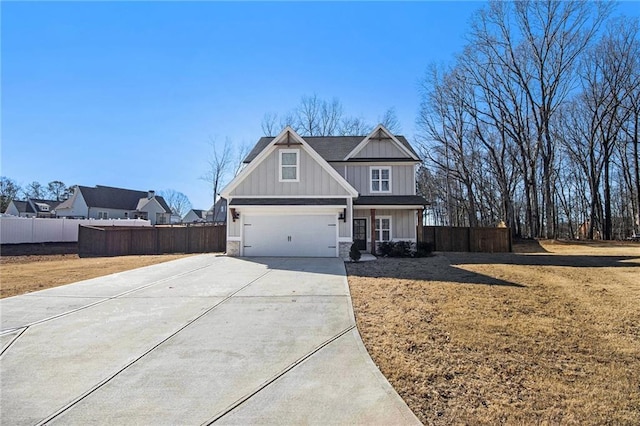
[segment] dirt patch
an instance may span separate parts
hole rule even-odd
[[[577,244],[549,241],[539,243],[538,250],[525,243],[525,253],[484,254],[478,253],[440,253],[429,259],[380,259],[374,262],[346,265],[359,330],[373,360],[424,424],[640,424],[640,245],[624,243]]]
[[[4,256],[4,252],[0,259],[0,298],[13,296],[93,278],[105,275],[177,259],[187,256],[183,254],[168,255],[129,256],[102,258],[79,258],[77,254]]]
[[[14,256],[37,255],[50,255],[73,254],[78,254],[78,242],[70,242],[68,243],[35,243],[13,244],[5,244],[0,246],[0,254],[3,256]]]

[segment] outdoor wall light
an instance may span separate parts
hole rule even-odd
[[[239,219],[240,215],[240,213],[236,211],[235,207],[230,209],[232,220],[235,222],[236,219]]]
[[[342,221],[346,222],[347,212],[346,208],[344,208],[342,213],[339,214],[339,220],[344,220]]]

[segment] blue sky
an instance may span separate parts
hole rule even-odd
[[[419,104],[419,81],[430,62],[449,62],[462,46],[469,19],[483,2],[338,3],[112,2],[3,2],[1,6],[2,114],[1,174],[25,185],[35,180],[44,184],[53,180],[90,186],[98,184],[144,190],[173,189],[187,194],[196,209],[211,206],[211,187],[198,178],[207,171],[208,141],[212,138],[222,143],[227,137],[235,144],[253,145],[262,134],[260,123],[266,112],[284,114],[297,105],[304,94],[342,101],[346,115],[360,116],[372,124],[390,107],[395,107],[404,134],[411,139],[415,133],[415,121]],[[623,8],[631,10],[637,5],[625,3]]]

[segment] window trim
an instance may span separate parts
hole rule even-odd
[[[300,182],[300,149],[280,149],[278,154],[279,158],[279,166],[278,170],[279,176],[279,182]],[[296,154],[296,165],[282,165],[282,158],[284,153],[292,153]],[[296,175],[296,179],[287,179],[283,178],[283,167],[295,167]]]
[[[388,166],[370,166],[369,169],[370,193],[392,193],[392,167]],[[389,189],[385,191],[381,189],[383,180],[382,177],[382,170],[388,170],[389,174],[388,183],[389,181]],[[379,190],[374,190],[373,185],[374,181],[373,176],[373,171],[377,169],[380,173],[378,181],[380,183]]]
[[[375,219],[375,225],[376,243],[384,242],[388,242],[393,240],[392,229],[392,216],[388,216],[384,215],[382,216],[376,216]],[[386,230],[378,227],[378,225],[382,226],[382,220],[384,219],[388,219],[389,221],[389,239],[387,240],[381,240],[377,238],[382,237],[382,231]]]

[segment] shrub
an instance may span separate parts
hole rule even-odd
[[[386,257],[391,256],[391,254],[393,247],[393,242],[389,241],[390,242],[383,242],[379,243],[378,248],[378,252],[382,257]]]
[[[358,248],[356,243],[353,243],[351,246],[349,256],[352,261],[357,262],[360,260],[361,256],[361,254]]]
[[[387,242],[381,242],[378,246],[378,252],[380,256],[387,257],[412,257],[412,252],[411,243],[406,241],[398,241],[396,242],[391,241]]]
[[[433,246],[430,242],[426,242],[422,241],[423,242],[418,242],[416,247],[416,251],[414,255],[416,257],[427,257],[432,255],[433,250]]]
[[[398,242],[392,243],[392,247],[391,252],[389,256],[392,257],[411,257],[412,253],[411,247],[411,243],[406,241],[396,241]]]

